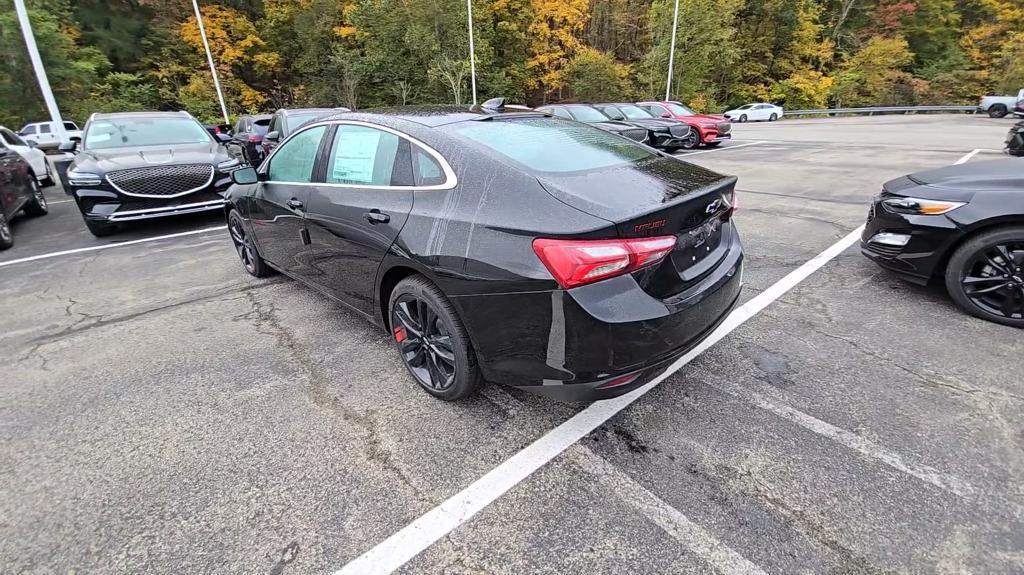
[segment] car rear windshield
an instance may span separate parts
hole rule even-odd
[[[212,138],[204,127],[194,120],[187,118],[112,118],[108,119],[98,119],[88,124],[83,147],[92,150],[122,147],[168,145],[210,143]]]
[[[260,135],[264,135],[268,131],[271,120],[270,118],[254,120],[252,129],[253,133]]]
[[[635,162],[654,155],[645,148],[629,140],[591,126],[555,118],[520,118],[516,119],[462,122],[449,126],[457,135],[482,145],[504,157],[533,171],[552,173],[562,173],[588,171]]]
[[[608,117],[598,110],[587,106],[583,106],[568,106],[568,108],[576,120],[583,122],[600,122],[609,121]]]

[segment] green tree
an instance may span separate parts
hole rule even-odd
[[[611,55],[589,47],[578,49],[576,54],[565,66],[566,80],[574,98],[580,101],[612,101],[628,99],[631,94],[631,88],[629,83],[630,67],[616,62]]]

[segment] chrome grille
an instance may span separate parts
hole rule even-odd
[[[731,129],[731,123],[726,122],[722,122],[717,125],[717,129],[719,134],[726,134],[730,133]]]
[[[621,135],[628,138],[638,142],[642,142],[646,141],[647,137],[647,129],[628,129],[622,131]]]
[[[674,125],[669,127],[670,134],[674,137],[682,137],[686,136],[690,129],[688,125]]]
[[[214,169],[210,164],[178,164],[128,169],[110,172],[106,175],[107,179],[115,189],[127,195],[146,197],[173,197],[183,195],[203,189],[212,182]]]

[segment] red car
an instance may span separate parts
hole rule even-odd
[[[722,115],[698,114],[681,103],[673,101],[649,101],[636,103],[656,117],[671,118],[683,121],[693,127],[698,133],[700,137],[693,147],[702,143],[708,146],[716,146],[722,142],[731,139],[731,123]]]

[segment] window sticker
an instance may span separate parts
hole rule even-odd
[[[362,131],[350,130],[342,133],[340,143],[335,147],[331,177],[331,181],[338,182],[369,184],[374,180],[374,168],[376,156],[381,137],[381,132],[374,130],[368,130]]]

